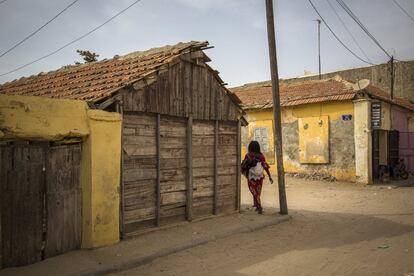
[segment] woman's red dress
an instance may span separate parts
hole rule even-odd
[[[260,197],[263,183],[264,175],[259,179],[249,179],[248,175],[247,173],[248,181],[248,187],[253,197],[254,205],[258,210],[262,209]],[[270,167],[267,163],[263,154],[262,154],[249,153],[245,155],[245,160],[247,159],[252,160],[256,159],[257,160],[262,164],[264,170],[268,169]]]

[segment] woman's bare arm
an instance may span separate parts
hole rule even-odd
[[[265,170],[269,178],[269,180],[271,183],[272,184],[273,184],[273,180],[271,176],[270,172],[268,168],[265,169]]]

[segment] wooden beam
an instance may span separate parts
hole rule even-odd
[[[188,116],[187,129],[187,172],[186,203],[186,219],[190,222],[193,218],[192,208],[193,198],[193,180],[192,159],[192,128],[193,120],[192,116]]]
[[[156,119],[156,140],[157,168],[157,172],[156,193],[156,227],[160,226],[161,197],[160,180],[161,175],[160,168],[160,137],[160,115],[158,112]]]
[[[219,125],[218,120],[215,120],[214,137],[214,185],[213,190],[214,194],[213,205],[213,214],[216,215],[218,214],[218,151]]]
[[[120,100],[120,93],[118,92],[117,94],[110,97],[101,103],[97,105],[97,108],[103,110],[104,110],[114,103]]]
[[[239,120],[237,124],[237,146],[236,150],[237,154],[237,172],[236,201],[236,210],[240,210],[241,196],[241,121]]]

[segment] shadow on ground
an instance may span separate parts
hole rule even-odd
[[[237,235],[182,252],[157,260],[150,264],[126,272],[126,274],[143,275],[274,275],[364,275],[377,272],[381,275],[396,275],[414,269],[413,259],[414,245],[414,226],[397,222],[371,215],[361,215],[340,213],[318,212],[299,210],[292,210],[291,214],[293,218],[290,222],[274,226],[252,233]],[[392,258],[397,258],[396,262],[392,265]],[[194,266],[199,269],[194,272]]]

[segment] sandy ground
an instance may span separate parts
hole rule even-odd
[[[404,273],[414,272],[414,187],[370,186],[366,187],[351,183],[314,181],[299,179],[287,178],[287,192],[291,221],[250,233],[239,234],[158,259],[146,265],[120,273],[124,275],[404,275]],[[266,184],[263,191],[263,204],[267,209],[278,206],[277,185]],[[246,186],[243,181],[242,203],[251,205],[251,199]]]

